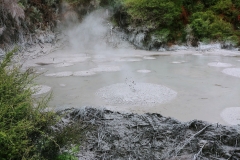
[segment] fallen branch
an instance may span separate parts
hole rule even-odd
[[[175,155],[177,156],[180,151],[189,143],[192,139],[200,134],[207,128],[212,125],[208,125],[206,126],[195,134],[193,135],[188,139],[187,140],[181,147],[177,148]]]
[[[193,160],[197,160],[198,156],[201,154],[204,147],[207,143],[204,143],[197,154],[195,154]]]

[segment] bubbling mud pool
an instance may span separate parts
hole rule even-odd
[[[182,121],[187,121],[195,119],[204,120],[214,123],[231,124],[225,115],[225,108],[240,107],[240,78],[235,76],[239,74],[234,72],[240,67],[239,57],[208,55],[201,54],[200,56],[193,55],[199,53],[195,51],[191,54],[166,54],[163,56],[147,51],[135,51],[134,54],[128,53],[119,55],[117,54],[101,54],[101,60],[96,57],[97,53],[88,55],[80,54],[73,60],[70,58],[75,56],[67,56],[67,60],[63,59],[60,55],[55,54],[55,56],[60,56],[60,61],[55,61],[51,64],[52,55],[49,55],[50,58],[44,57],[43,60],[48,60],[49,65],[40,66],[36,67],[37,72],[45,72],[37,78],[37,84],[51,86],[53,93],[53,97],[49,104],[57,110],[72,107],[79,108],[85,106],[90,106],[110,109],[116,111],[142,113],[150,112],[151,113],[159,113],[165,116],[170,116]],[[61,65],[62,62],[72,65]],[[34,60],[40,64],[41,60]],[[228,110],[227,114],[231,115]],[[174,62],[182,62],[180,63],[172,63]],[[235,74],[227,74],[233,72]]]

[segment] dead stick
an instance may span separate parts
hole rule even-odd
[[[194,159],[192,160],[197,160],[198,156],[201,154],[203,149],[206,144],[205,142],[202,147],[200,149],[198,153],[194,155]]]
[[[209,126],[206,126],[195,134],[190,137],[181,147],[177,149],[176,153],[176,157],[180,151],[190,142],[193,138],[197,136],[201,133],[207,128],[212,125],[207,125]]]

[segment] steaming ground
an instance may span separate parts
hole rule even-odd
[[[122,34],[112,29],[111,25],[106,19],[105,11],[97,11],[88,16],[80,25],[73,27],[65,32],[66,41],[56,47],[54,52],[50,49],[44,48],[44,55],[28,57],[24,56],[25,60],[23,67],[27,68],[32,67],[36,68],[37,72],[42,72],[37,82],[46,87],[38,94],[43,94],[49,92],[52,88],[54,95],[50,104],[59,108],[90,106],[101,107],[105,106],[114,110],[119,110],[129,112],[144,113],[148,112],[155,113],[160,113],[166,116],[171,116],[183,121],[188,121],[194,119],[205,120],[211,122],[218,122],[224,124],[231,124],[235,123],[233,119],[230,121],[222,117],[228,117],[238,109],[234,108],[227,112],[223,112],[225,109],[233,107],[240,107],[239,95],[240,95],[239,81],[240,73],[240,67],[239,58],[240,52],[227,50],[221,50],[218,45],[205,45],[201,44],[198,48],[180,49],[176,48],[171,51],[149,51],[137,50],[124,39],[118,37]],[[131,80],[126,83],[126,78]],[[134,81],[134,85],[130,83]]]

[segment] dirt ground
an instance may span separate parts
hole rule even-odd
[[[195,120],[184,123],[169,117],[164,117],[159,114],[142,114],[144,115],[115,112],[109,110],[90,108],[87,107],[83,109],[70,109],[63,111],[66,115],[61,123],[67,125],[70,123],[78,123],[78,120],[88,124],[97,126],[95,130],[87,133],[85,142],[82,145],[80,153],[78,154],[79,160],[87,159],[116,160],[124,160],[128,159],[135,160],[186,160],[190,159],[195,160],[206,160],[210,159],[223,160],[223,159],[234,160],[240,159],[240,143],[239,126],[225,126],[218,124],[210,124],[206,122]]]

